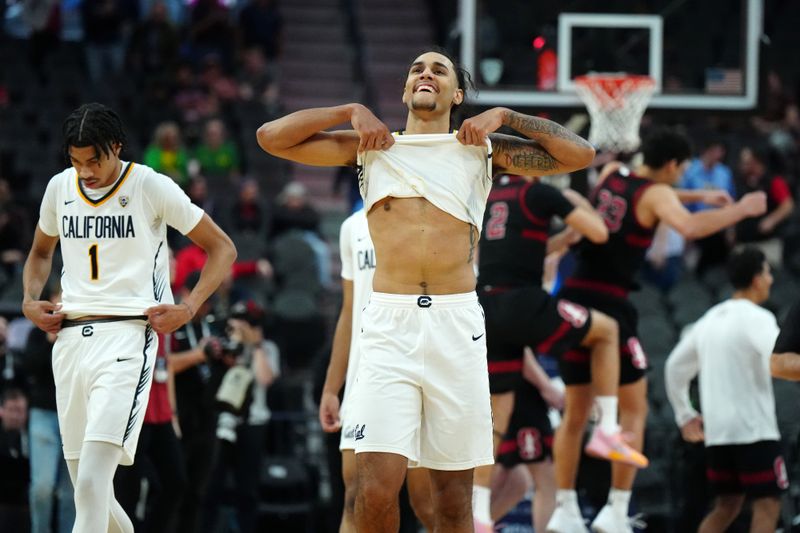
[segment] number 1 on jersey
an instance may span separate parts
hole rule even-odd
[[[96,281],[99,277],[98,254],[98,244],[92,244],[89,249],[88,254],[90,258],[91,272],[90,276],[92,281]]]

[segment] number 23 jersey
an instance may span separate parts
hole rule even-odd
[[[173,302],[169,279],[169,253],[166,240],[166,225],[172,226],[183,234],[190,232],[203,216],[203,210],[192,204],[188,197],[173,180],[144,165],[123,162],[121,177],[99,197],[81,189],[75,169],[69,168],[50,179],[40,209],[39,228],[47,235],[59,238],[64,265],[61,278],[62,294],[62,311],[70,318],[91,315],[140,316],[144,310],[153,305]]]
[[[623,167],[611,174],[597,186],[590,196],[591,203],[603,218],[609,232],[609,240],[603,244],[596,244],[586,241],[580,242],[578,266],[573,277],[577,279],[602,282],[615,285],[625,290],[637,289],[635,278],[645,259],[645,255],[653,240],[655,228],[647,228],[640,223],[636,214],[637,204],[643,193],[654,183],[650,180],[639,177]]]

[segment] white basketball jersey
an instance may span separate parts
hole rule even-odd
[[[387,150],[372,150],[358,154],[359,185],[367,213],[376,202],[387,197],[405,198],[423,197],[437,207],[458,219],[473,225],[480,231],[487,199],[492,185],[492,143],[487,139],[486,146],[465,146],[458,141],[455,133],[437,134],[395,135],[395,144]]]
[[[370,237],[366,214],[363,208],[354,213],[344,221],[341,227],[339,239],[342,268],[341,277],[353,282],[353,299],[351,341],[346,380],[346,386],[342,410],[344,414],[355,379],[356,371],[359,360],[359,352],[357,344],[361,327],[360,322],[362,310],[367,306],[372,289],[372,282],[376,264],[374,247]]]
[[[173,303],[170,286],[166,226],[171,226],[184,234],[190,232],[203,216],[203,210],[194,205],[174,181],[144,165],[123,162],[123,172],[113,186],[101,197],[94,199],[81,188],[76,171],[68,168],[50,180],[41,205],[38,225],[45,234],[59,238],[64,265],[61,280],[63,305],[62,309],[68,318],[90,315],[136,316],[157,303]]]

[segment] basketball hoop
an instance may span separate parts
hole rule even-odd
[[[651,77],[642,75],[612,74],[605,73],[584,75],[575,78],[575,86],[578,95],[585,104],[591,117],[591,125],[589,141],[597,147],[607,150],[619,152],[632,152],[640,146],[639,126],[646,107],[655,89],[655,82]]]

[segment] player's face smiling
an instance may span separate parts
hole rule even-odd
[[[424,112],[448,112],[452,104],[460,104],[463,98],[463,91],[459,88],[455,70],[451,61],[443,55],[433,52],[429,52],[418,57],[410,67],[404,89],[403,100],[411,111]]]
[[[98,152],[92,145],[85,147],[70,147],[69,152],[71,163],[77,172],[83,186],[89,189],[101,188],[111,185],[117,178],[120,171],[119,147],[115,147],[110,153],[105,155],[102,151]]]

